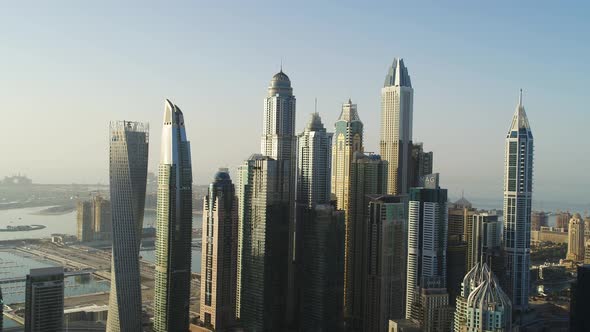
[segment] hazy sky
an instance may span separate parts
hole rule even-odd
[[[502,191],[504,139],[517,103],[518,88],[524,88],[524,102],[535,137],[534,197],[537,205],[568,201],[590,207],[588,86],[590,82],[590,9],[586,3],[547,1],[386,2],[342,1],[241,1],[218,3],[214,1],[167,2],[77,1],[42,1],[26,4],[22,0],[0,3],[0,95],[2,102],[0,128],[0,176],[23,172],[39,183],[108,183],[108,124],[110,120],[138,120],[150,122],[150,170],[157,169],[164,98],[169,98],[183,110],[192,147],[194,181],[198,184],[208,183],[219,165],[233,170],[251,154],[259,151],[264,99],[269,81],[283,60],[285,72],[290,76],[297,99],[297,126],[301,131],[318,97],[318,109],[329,131],[339,114],[341,103],[352,98],[365,125],[366,150],[378,152],[380,105],[380,91],[388,68],[394,57],[403,57],[410,73],[415,91],[414,110],[414,141],[423,141],[426,149],[434,151],[436,171],[440,172],[442,184],[456,198],[464,188],[467,198],[501,200]]]

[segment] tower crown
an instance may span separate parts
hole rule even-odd
[[[268,90],[269,96],[273,96],[277,94],[281,94],[292,95],[292,90],[290,78],[284,73],[281,68],[281,71],[273,76],[270,83]]]
[[[390,67],[385,79],[384,87],[393,86],[399,86],[412,87],[411,82],[410,76],[406,67],[405,66],[402,58],[394,58],[393,64]]]
[[[514,131],[518,131],[522,129],[530,130],[530,126],[528,120],[522,100],[522,88],[520,91],[519,97],[519,101],[515,111],[510,129],[510,132]]]

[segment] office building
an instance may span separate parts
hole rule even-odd
[[[233,327],[235,323],[236,302],[235,304],[236,295],[238,219],[238,202],[233,184],[227,169],[221,169],[215,174],[214,182],[210,184],[207,195],[204,197],[203,208],[201,276],[200,317],[205,326],[210,327],[219,332]]]
[[[461,285],[461,293],[457,300],[454,321],[454,332],[488,331],[507,332],[512,331],[512,311],[510,299],[503,291],[496,277],[486,263],[477,262],[475,266],[466,274]]]
[[[506,137],[505,148],[504,193],[504,206],[503,210],[504,226],[503,230],[506,271],[505,280],[507,280],[505,288],[506,293],[510,296],[513,309],[523,311],[528,308],[530,255],[531,217],[533,174],[533,136],[522,101],[522,90],[521,92],[519,102],[513,117],[512,123]]]
[[[363,326],[362,317],[365,309],[364,298],[366,283],[366,258],[367,253],[366,236],[369,196],[373,194],[385,194],[387,186],[387,162],[383,161],[378,155],[367,155],[356,151],[351,167],[349,200],[348,209],[346,214],[345,251],[344,300],[344,316],[347,329],[359,329]]]
[[[413,93],[410,77],[402,59],[395,59],[390,67],[385,79],[384,86],[381,90],[381,128],[380,153],[383,159],[389,163],[388,180],[387,194],[406,194],[410,185],[410,161],[412,150]]]
[[[577,332],[590,331],[590,315],[588,315],[588,309],[590,306],[590,265],[584,265],[582,266],[578,266],[577,271],[577,279],[572,284],[570,292],[571,296],[570,307],[570,332]]]
[[[166,100],[163,121],[160,161],[158,172],[158,190],[156,228],[155,286],[154,301],[154,331],[158,332],[171,331],[187,331],[189,327],[189,315],[191,272],[192,209],[192,173],[190,143],[187,139],[183,114],[179,107],[173,104],[170,100]]]
[[[63,267],[51,267],[45,268],[31,269],[29,274],[26,276],[25,295],[25,332],[60,332],[63,328],[64,302],[64,274]]]
[[[423,143],[413,143],[412,146],[411,154],[409,175],[410,179],[409,187],[420,187],[420,179],[426,175],[433,173],[433,151],[425,152],[423,148]]]
[[[404,303],[405,276],[407,248],[406,243],[407,239],[405,229],[407,222],[406,206],[407,202],[407,196],[372,195],[368,207],[369,211],[366,228],[366,270],[365,311],[363,315],[364,331],[377,331],[386,332],[388,328],[389,319],[400,319],[405,316]]]
[[[330,331],[342,329],[343,320],[344,235],[344,211],[336,211],[334,205],[330,203],[332,142],[332,134],[326,132],[318,112],[312,114],[310,120],[302,133],[298,137],[297,206],[296,215],[297,219],[296,258],[298,269],[298,282],[300,325],[301,330],[309,331],[324,330]]]
[[[577,213],[569,220],[568,237],[568,244],[567,259],[573,261],[580,262],[584,261],[585,253],[585,243],[584,239],[585,231],[585,225],[583,220],[579,213]]]
[[[357,105],[352,103],[350,99],[347,103],[343,104],[341,113],[335,125],[334,142],[332,153],[332,175],[331,192],[337,203],[337,208],[341,210],[348,211],[348,206],[350,190],[349,186],[350,182],[351,167],[355,152],[363,152],[363,124],[360,119],[357,110]]]
[[[237,300],[237,314],[243,328],[248,331],[279,331],[284,329],[287,303],[287,286],[290,261],[286,259],[289,252],[289,208],[288,193],[285,186],[280,183],[281,179],[289,170],[279,166],[281,162],[267,156],[254,154],[239,167],[239,204]]]
[[[447,198],[447,189],[440,189],[438,174],[432,174],[423,178],[423,187],[411,188],[409,197],[407,278],[406,283],[406,318],[419,320],[423,328],[446,324],[445,307],[448,306],[448,295],[446,291],[447,261],[446,253],[447,249],[448,215]],[[425,316],[425,307],[430,312],[441,312],[436,316]],[[438,319],[438,321],[426,324],[425,317],[429,319]]]
[[[112,250],[111,273],[109,301],[109,313],[107,321],[107,331],[137,331],[141,330],[142,307],[141,284],[139,254],[144,213],[148,156],[149,128],[147,123],[124,121],[117,121],[110,124],[110,190],[112,217]]]

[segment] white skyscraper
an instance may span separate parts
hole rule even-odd
[[[110,131],[110,184],[112,219],[112,248],[111,289],[109,299],[109,314],[107,320],[107,331],[140,331],[142,308],[139,253],[144,212],[148,157],[148,125],[143,123],[124,121],[111,122]]]
[[[414,92],[411,83],[410,77],[402,59],[395,59],[386,77],[384,85],[381,91],[381,130],[380,153],[383,159],[389,163],[388,180],[388,194],[404,194],[408,192],[410,181],[410,162],[412,146],[413,96]]]
[[[522,102],[522,89],[519,100],[505,143],[504,192],[504,247],[506,255],[506,291],[511,298],[513,309],[518,310],[525,310],[528,306],[529,284],[531,214],[533,174],[533,135]]]

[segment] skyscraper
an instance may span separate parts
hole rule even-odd
[[[461,285],[461,293],[457,300],[454,322],[454,332],[489,331],[508,332],[512,331],[512,322],[511,317],[512,311],[511,304],[509,299],[500,286],[499,282],[486,263],[477,262],[475,266],[466,274]]]
[[[85,242],[92,241],[94,232],[93,233],[94,224],[93,211],[91,202],[87,201],[78,201],[77,204],[77,238],[79,242]]]
[[[208,192],[204,198],[203,209],[202,244],[202,271],[200,305],[200,316],[203,323],[219,331],[232,327],[235,321],[236,302],[237,250],[238,208],[238,202],[233,184],[227,169],[220,169],[215,175],[214,182],[210,184]]]
[[[503,232],[507,283],[505,289],[510,298],[514,310],[525,310],[528,306],[529,282],[531,215],[533,172],[533,135],[522,102],[522,90],[519,100],[510,128],[506,137],[505,150],[504,189],[504,228]]]
[[[342,328],[343,318],[344,236],[344,211],[335,211],[335,207],[330,202],[330,193],[331,183],[330,170],[332,147],[332,133],[327,133],[317,112],[312,114],[309,122],[304,130],[298,137],[298,155],[296,221],[297,228],[296,251],[298,270],[298,281],[300,296],[299,302],[300,310],[300,329],[307,331],[334,331]]]
[[[25,332],[55,332],[62,331],[63,327],[64,297],[64,274],[63,267],[51,267],[45,268],[31,269],[26,278],[25,311]]]
[[[447,283],[449,294],[449,302],[451,306],[455,306],[455,299],[460,293],[460,284],[468,270],[466,266],[469,259],[468,250],[468,243],[467,241],[469,232],[465,232],[471,224],[474,215],[477,211],[467,199],[463,197],[454,203],[448,205],[448,220],[447,253]]]
[[[94,240],[112,240],[112,210],[110,201],[105,199],[102,196],[98,195],[93,198],[94,212]]]
[[[367,237],[366,242],[366,274],[365,309],[363,323],[363,331],[376,331],[387,332],[389,319],[402,319],[405,315],[404,307],[405,295],[406,257],[407,253],[406,238],[407,217],[406,210],[407,196],[373,195],[368,206],[368,219],[366,233]]]
[[[289,229],[288,247],[288,282],[285,286],[287,290],[287,305],[284,318],[288,325],[293,322],[296,309],[295,278],[295,240],[295,223],[294,219],[295,199],[295,179],[297,158],[296,153],[297,140],[295,132],[296,101],[289,77],[282,70],[274,75],[268,88],[268,94],[264,101],[264,112],[263,133],[261,139],[261,154],[276,159],[278,168],[277,176],[278,185],[285,187],[281,199],[287,204]]]
[[[427,289],[446,289],[446,274],[447,262],[446,258],[448,223],[447,196],[447,190],[439,188],[438,181],[438,174],[425,176],[423,187],[411,188],[409,198],[408,250],[407,269],[406,306],[406,318],[423,319],[420,314],[413,312],[417,307],[422,307],[426,304],[419,304],[421,294],[427,294],[421,291]],[[443,306],[448,304],[448,293],[447,300],[438,302]],[[437,297],[443,296],[437,290]]]
[[[572,284],[570,294],[571,298],[570,305],[570,332],[577,332],[590,331],[590,317],[588,314],[588,309],[590,306],[590,265],[577,266],[577,279]]]
[[[189,327],[189,315],[191,271],[192,204],[192,173],[190,147],[190,143],[187,139],[183,114],[181,110],[169,100],[166,100],[163,121],[160,162],[158,172],[158,190],[156,232],[156,243],[154,311],[154,331],[158,332],[171,331],[187,331]]]
[[[561,212],[561,211],[557,213],[556,218],[556,227],[565,229],[567,231],[569,226],[569,222],[572,217],[571,213],[567,212]]]
[[[279,167],[280,162],[270,157],[254,153],[239,169],[239,218],[238,239],[237,314],[244,329],[248,331],[279,331],[284,329],[287,298],[288,271],[290,262],[287,258],[289,250],[289,202],[283,198],[288,196],[285,186],[281,185],[280,180],[289,170]]]
[[[363,325],[363,315],[365,308],[364,297],[366,285],[367,235],[367,225],[369,194],[385,194],[387,186],[387,162],[381,160],[380,155],[366,155],[357,151],[353,157],[351,167],[348,210],[346,214],[345,257],[344,296],[344,315],[347,329],[360,329]]]
[[[412,145],[409,176],[410,180],[409,187],[418,187],[420,179],[424,176],[433,173],[433,151],[425,152],[423,147],[423,143],[414,143]]]
[[[487,265],[493,269],[497,268],[501,270],[503,267],[497,265],[498,260],[497,259],[501,253],[501,225],[496,214],[481,212],[474,215],[470,226],[471,230],[469,233],[471,237],[467,239],[468,245],[468,253],[469,261],[467,266],[470,270],[478,263],[487,263]]]
[[[381,91],[381,129],[380,152],[383,159],[389,163],[387,194],[403,194],[407,193],[410,185],[410,164],[412,145],[413,97],[413,89],[408,71],[404,64],[403,59],[395,59],[388,72],[385,79],[384,86]]]
[[[578,212],[569,220],[568,239],[568,246],[567,259],[575,261],[584,261],[585,251],[584,231],[585,227],[584,222]]]
[[[540,230],[541,225],[542,226],[547,226],[548,222],[548,216],[545,212],[541,211],[533,211],[531,217],[531,230],[536,231]]]
[[[110,189],[112,216],[112,239],[111,290],[109,296],[109,314],[107,320],[107,331],[141,331],[142,304],[139,253],[144,212],[148,156],[148,124],[136,122],[122,121],[117,121],[110,124]]]
[[[351,166],[355,152],[363,152],[363,124],[358,116],[357,105],[352,103],[350,98],[347,103],[343,104],[341,114],[335,124],[334,144],[332,148],[332,175],[331,192],[334,196],[337,202],[338,209],[348,211],[350,176]]]

